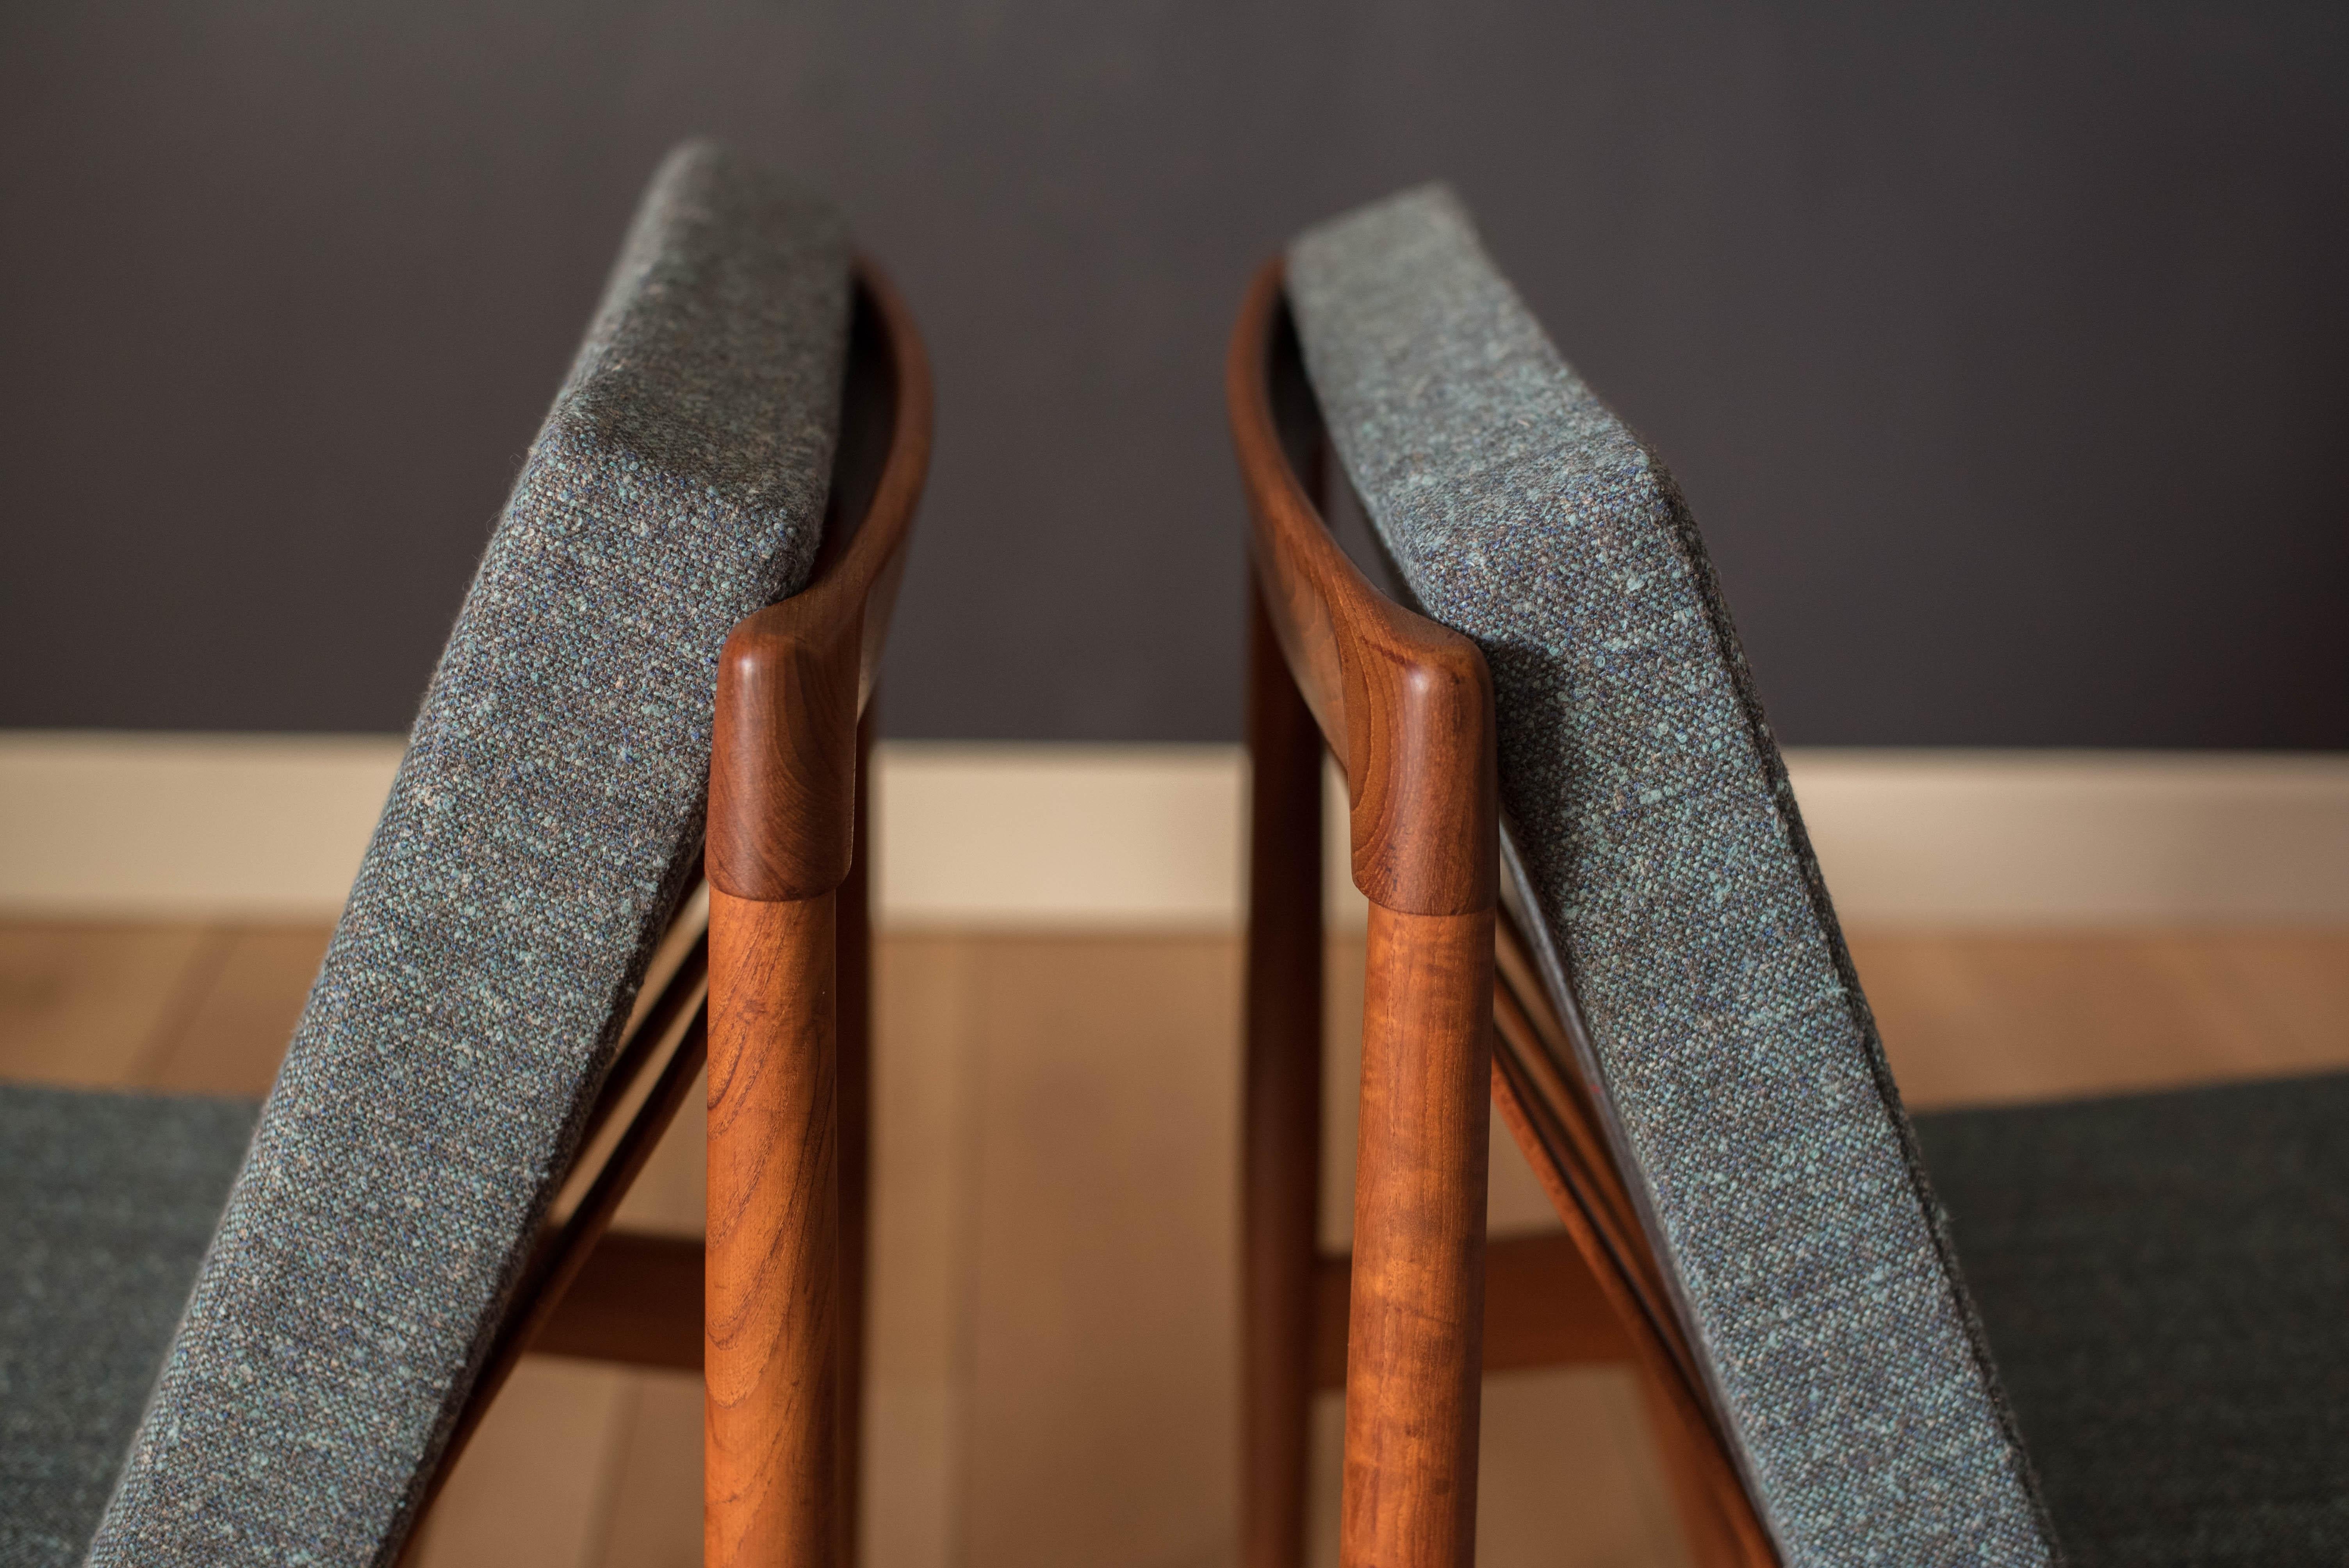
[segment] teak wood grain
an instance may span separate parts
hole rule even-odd
[[[1291,1568],[1306,1552],[1312,1389],[1344,1381],[1345,1284],[1338,1280],[1334,1329],[1319,1307],[1316,1250],[1319,1211],[1323,1053],[1322,742],[1310,714],[1280,665],[1280,653],[1260,599],[1252,589],[1248,742],[1251,759],[1250,916],[1246,942],[1242,1211],[1243,1369],[1242,1563],[1248,1568]],[[1334,1343],[1336,1377],[1317,1379],[1326,1345]]]
[[[790,902],[747,900],[713,889],[705,1373],[706,1565],[820,1564],[836,1560],[843,1521],[838,1459],[841,1386],[838,1336],[840,1207],[834,1036],[837,995],[835,892]]]
[[[1278,263],[1259,274],[1235,332],[1226,367],[1226,396],[1247,497],[1261,627],[1253,643],[1252,712],[1278,716],[1276,645],[1301,700],[1346,768],[1353,881],[1371,901],[1348,1342],[1340,1551],[1348,1568],[1465,1568],[1473,1563],[1492,1023],[1491,981],[1498,868],[1493,689],[1483,655],[1469,640],[1387,601],[1338,549],[1287,454],[1276,407],[1274,342],[1284,327]],[[1302,1054],[1281,1035],[1303,1035],[1270,990],[1248,1016],[1247,1366],[1278,1380],[1248,1393],[1244,1534],[1252,1568],[1284,1568],[1301,1560],[1302,1535],[1288,1495],[1298,1449],[1294,1404],[1304,1306],[1290,1299],[1300,1258],[1284,1138],[1309,1141],[1282,1065]],[[1303,942],[1295,908],[1305,815],[1266,795],[1253,828],[1253,861],[1275,932],[1250,937],[1252,965]],[[1299,788],[1299,744],[1276,717],[1250,726],[1253,761],[1286,788]]]
[[[842,1392],[839,1469],[844,1506],[843,1561],[856,1561],[854,1502],[859,1488],[870,1219],[872,956],[868,780],[874,717],[870,704],[857,732],[859,762],[852,870],[838,892],[836,1101],[840,1203],[838,1339]],[[597,1239],[528,1346],[532,1353],[700,1373],[704,1367],[705,1243],[702,1238],[606,1231]],[[676,1012],[675,984],[647,1012],[646,1022],[623,1047],[615,1079],[633,1078],[630,1064],[647,1053],[645,1039],[667,1030]],[[706,942],[688,951],[678,972],[689,982],[708,974]],[[607,1096],[592,1117],[583,1142],[590,1141],[610,1109]]]
[[[1616,1356],[1633,1363],[1655,1417],[1691,1545],[1701,1563],[1755,1568],[1776,1562],[1713,1417],[1706,1386],[1627,1187],[1617,1171],[1562,1021],[1497,909],[1496,760],[1491,679],[1475,645],[1381,595],[1337,546],[1314,500],[1325,443],[1285,306],[1281,262],[1262,268],[1242,307],[1226,361],[1226,400],[1247,499],[1261,628],[1251,636],[1251,712],[1279,713],[1282,683],[1312,715],[1348,778],[1354,881],[1370,900],[1361,1115],[1344,1370],[1347,1402],[1340,1555],[1349,1566],[1473,1563],[1480,1334],[1508,1324],[1511,1356]],[[1277,1069],[1298,1026],[1256,999],[1252,973],[1246,1111],[1247,1268],[1244,1529],[1248,1568],[1299,1568],[1304,1553],[1290,1499],[1275,1494],[1291,1474],[1293,1326],[1283,1291],[1298,1265],[1283,1232],[1289,1167],[1311,1143]],[[1488,1107],[1496,1103],[1549,1193],[1580,1267],[1491,1270],[1494,1305],[1480,1302]],[[1296,946],[1294,898],[1302,821],[1258,779],[1251,848],[1251,959]],[[1285,781],[1297,770],[1282,730],[1250,721],[1252,765]],[[1316,1342],[1326,1374],[1330,1334]]]
[[[866,1368],[872,1217],[874,949],[871,901],[871,760],[876,717],[874,703],[868,698],[856,732],[857,779],[853,809],[851,868],[837,894],[836,1099],[840,1203],[838,1357],[841,1380],[838,1470],[842,1501],[840,1563],[858,1563],[863,1468],[864,1398]]]
[[[1373,903],[1370,908],[1346,1389],[1340,1560],[1350,1564],[1461,1565],[1474,1563],[1492,1026],[1493,910],[1449,916],[1403,913]]]
[[[861,851],[867,705],[930,448],[930,377],[918,337],[894,293],[868,264],[859,264],[864,328],[878,338],[892,422],[871,500],[854,533],[829,526],[811,586],[739,624],[720,654],[706,868],[711,886],[709,1236],[706,1282],[705,1563],[717,1565],[845,1563],[853,1560],[863,1326],[869,1084],[869,857]],[[858,393],[853,356],[849,404]]]
[[[1488,1239],[1485,1254],[1484,1322],[1481,1334],[1482,1370],[1489,1373],[1556,1366],[1618,1363],[1632,1360],[1636,1352],[1613,1307],[1570,1237],[1550,1232]],[[1345,1386],[1350,1302],[1351,1255],[1322,1257],[1313,1273],[1312,1387],[1327,1391]]]

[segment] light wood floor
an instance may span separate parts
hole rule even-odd
[[[1226,937],[895,935],[879,948],[877,1210],[866,1532],[872,1568],[1186,1568],[1231,1559],[1237,944]],[[1860,935],[1854,947],[1901,1082],[1915,1106],[2046,1097],[2349,1066],[2349,931]],[[265,1088],[325,943],[321,929],[0,925],[0,1078],[256,1095]],[[533,1359],[506,1394],[429,1523],[423,1568],[680,1568],[698,1562],[698,1382]],[[1629,1380],[1604,1369],[1496,1377],[1486,1388],[1481,1560],[1495,1568],[1584,1568],[1683,1562]],[[698,1228],[700,1124],[687,1117],[630,1202],[633,1223]],[[1351,1140],[1348,1058],[1332,1052],[1327,1241],[1343,1243]],[[1499,1230],[1547,1224],[1545,1202],[1505,1138],[1496,1144],[1491,1222]],[[1350,1039],[1359,1011],[1360,942],[1333,942],[1332,1039]],[[1324,1401],[1318,1559],[1334,1563],[1336,1405]]]

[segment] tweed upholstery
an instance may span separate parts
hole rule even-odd
[[[88,1558],[93,1564],[388,1563],[395,1553],[575,1140],[656,941],[698,854],[719,649],[733,622],[805,582],[824,511],[849,315],[845,233],[832,210],[714,148],[674,153],[650,186],[583,348],[524,463],[423,702],[404,761]]]
[[[251,1133],[259,1107],[249,1101],[96,1092],[0,1085],[0,1568],[60,1568],[78,1561],[107,1501]]]
[[[1369,207],[1302,235],[1288,251],[1287,287],[1309,374],[1338,452],[1405,586],[1425,612],[1478,642],[1497,684],[1500,782],[1510,853],[1564,1008],[1580,1009],[1617,1143],[1764,1522],[1791,1564],[2041,1564],[2054,1556],[2027,1470],[1958,1277],[1878,1043],[1693,521],[1663,466],[1574,375],[1487,257],[1451,193],[1429,187]]]
[[[2075,1568],[2181,1568],[2244,1563],[2273,1568],[2349,1563],[2349,1076],[2328,1077],[2044,1106],[1920,1116],[1916,1128],[2064,1548]]]

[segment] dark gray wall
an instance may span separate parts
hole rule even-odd
[[[934,480],[889,670],[887,727],[911,737],[1210,738],[1236,734],[1241,565],[1217,377],[1224,334],[1250,266],[1299,224],[1406,182],[1449,176],[1571,360],[1672,459],[1707,527],[1775,717],[1795,742],[2338,747],[2349,742],[2349,669],[2335,627],[2349,554],[2349,6],[2316,5],[1476,4],[605,4],[17,5],[0,16],[0,725],[384,730],[403,726],[507,483],[565,364],[643,178],[672,139],[710,131],[828,187],[896,273],[930,331],[943,400]]]

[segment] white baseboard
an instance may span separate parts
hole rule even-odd
[[[1797,793],[1844,919],[1868,925],[2100,925],[2349,922],[2349,755],[1798,750],[1789,755]],[[12,918],[325,920],[339,908],[400,754],[397,738],[0,733],[0,913]],[[877,785],[881,919],[897,928],[1233,929],[1240,910],[1244,761],[1233,747],[896,743],[881,748]],[[1336,918],[1359,922],[1360,900],[1345,882],[1340,803],[1333,791],[1329,861]]]
[[[2338,923],[2349,919],[2349,754],[1886,750],[1798,749],[1788,756],[1796,794],[1837,904],[1848,922],[1874,924],[2063,924]]]
[[[388,792],[403,745],[400,738],[99,733],[0,731],[0,908],[14,916],[104,919],[250,918],[312,921],[331,918],[339,909]]]

